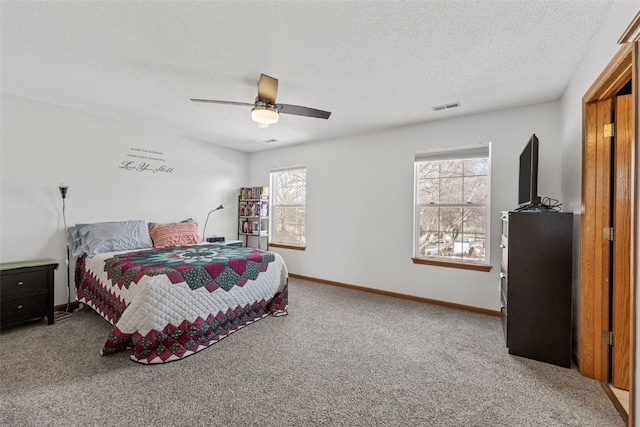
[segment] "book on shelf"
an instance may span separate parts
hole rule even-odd
[[[257,217],[259,216],[265,218],[269,216],[269,202],[247,201],[242,201],[241,199],[239,209],[239,215],[249,217],[253,216]]]
[[[268,199],[268,187],[242,187],[240,190],[240,199]]]
[[[263,211],[267,212],[268,210],[268,205],[265,201],[264,206],[267,208],[263,208],[260,202],[254,201],[241,201],[239,207],[239,215],[245,217],[250,217],[267,216],[262,214]]]
[[[239,234],[250,234],[263,236],[267,236],[268,232],[262,228],[261,220],[256,220],[242,219],[239,224]]]

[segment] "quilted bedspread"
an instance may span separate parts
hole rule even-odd
[[[288,303],[287,270],[282,257],[276,253],[249,248],[230,247],[212,244],[199,244],[166,248],[121,252],[114,252],[79,258],[76,263],[76,283],[78,287],[78,300],[90,306],[112,324],[113,328],[100,354],[104,355],[132,348],[131,360],[146,364],[167,362],[183,358],[207,347],[239,329],[271,314],[285,315]]]

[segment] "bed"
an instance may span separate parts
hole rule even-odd
[[[101,351],[102,356],[128,349],[132,349],[131,360],[144,364],[164,363],[181,359],[206,348],[232,333],[269,315],[281,316],[287,314],[288,298],[288,273],[283,258],[276,253],[250,248],[235,247],[205,243],[154,245],[160,247],[91,252],[84,251],[76,260],[75,275],[78,301],[88,305],[113,325]],[[106,249],[122,249],[118,245],[106,244]]]

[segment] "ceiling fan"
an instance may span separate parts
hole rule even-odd
[[[196,102],[212,103],[245,106],[252,106],[251,115],[252,119],[257,123],[259,127],[267,127],[268,125],[277,123],[278,119],[280,113],[317,118],[328,119],[331,114],[331,112],[295,105],[276,103],[276,98],[278,87],[278,80],[265,74],[261,74],[258,84],[258,96],[253,104],[249,103],[229,101],[202,99],[191,99],[191,101]]]

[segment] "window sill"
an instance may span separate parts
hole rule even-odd
[[[491,270],[492,266],[488,264],[481,264],[477,263],[465,262],[450,261],[438,259],[433,259],[419,258],[413,257],[412,260],[414,264],[432,265],[437,266],[453,268],[473,270],[487,272]]]
[[[288,249],[301,251],[305,251],[306,247],[304,246],[298,246],[290,245],[275,243],[269,243],[269,247],[285,249]]]

